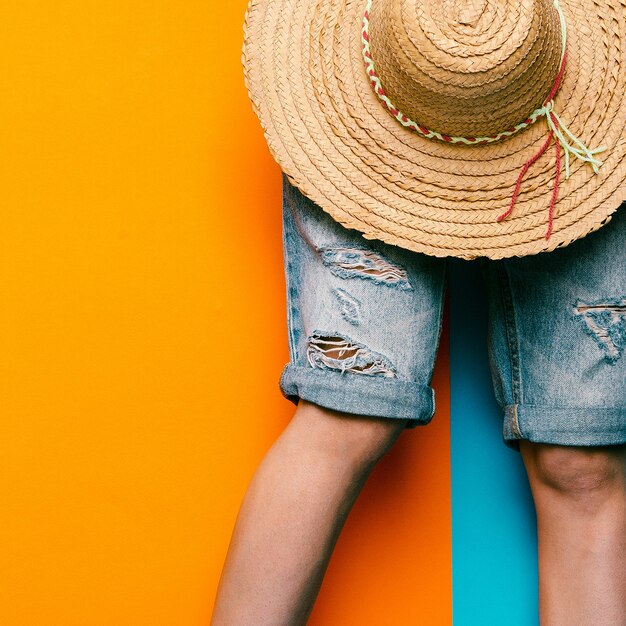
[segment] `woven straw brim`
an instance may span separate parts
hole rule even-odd
[[[512,214],[499,223],[495,219],[507,209],[521,168],[544,144],[548,131],[545,118],[500,143],[477,146],[450,145],[421,136],[397,122],[373,92],[363,65],[360,36],[365,0],[250,0],[245,17],[243,55],[245,82],[254,110],[262,125],[269,150],[291,182],[343,226],[360,231],[366,237],[436,257],[452,256],[465,259],[525,256],[562,247],[605,225],[626,197],[626,105],[624,95],[626,76],[626,0],[560,0],[568,23],[567,68],[553,106],[567,127],[589,147],[607,146],[598,156],[603,162],[598,174],[579,159],[571,159],[569,180],[562,172],[550,239],[545,239],[548,211],[555,175],[555,149],[550,149],[535,162],[525,176]]]

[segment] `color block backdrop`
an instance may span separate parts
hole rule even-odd
[[[280,173],[268,152],[243,86],[240,55],[245,0],[60,1],[51,4],[25,0],[0,8],[0,121],[2,217],[0,232],[0,623],[4,626],[196,626],[208,624],[220,571],[239,505],[258,462],[292,416],[294,407],[280,396],[277,376],[288,358],[280,225]],[[481,305],[471,276],[458,279],[456,296],[448,303],[434,380],[438,408],[430,426],[404,434],[372,474],[343,529],[310,624],[431,625],[515,624],[531,625],[534,613],[534,544],[532,510],[519,459],[498,441],[500,418],[486,378]]]

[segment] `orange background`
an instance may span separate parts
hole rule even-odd
[[[190,626],[208,624],[220,571],[240,501],[258,462],[292,415],[294,407],[280,395],[277,376],[288,358],[280,227],[280,171],[271,158],[245,92],[240,62],[244,0],[99,2],[71,0],[46,3],[24,0],[2,6],[0,130],[2,213],[0,233],[0,398],[2,431],[0,439],[0,622],[5,626]],[[340,537],[310,624],[451,624],[448,346],[446,325],[434,377],[438,409],[429,428],[406,433],[373,472]]]

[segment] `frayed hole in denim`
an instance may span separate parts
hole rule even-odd
[[[595,341],[603,352],[605,360],[613,366],[621,356],[626,345],[626,298],[619,298],[592,302],[586,302],[579,300],[575,303],[574,310],[575,317],[582,321],[584,329]]]
[[[362,343],[357,342],[346,336],[339,333],[324,333],[317,331],[308,338],[307,357],[309,364],[315,368],[339,370],[342,374],[348,371],[360,374],[389,377],[398,377],[395,368],[385,356],[370,349]]]

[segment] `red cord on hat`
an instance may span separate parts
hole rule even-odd
[[[542,108],[537,110],[545,116],[550,130],[548,138],[537,154],[527,161],[519,174],[511,202],[508,210],[497,218],[499,222],[511,213],[520,189],[522,178],[531,165],[544,153],[553,137],[556,143],[556,169],[553,192],[549,209],[549,227],[544,238],[549,239],[552,229],[553,211],[557,198],[561,169],[561,156],[560,151],[561,145],[565,152],[565,166],[566,178],[569,178],[569,161],[570,153],[581,160],[590,164],[596,174],[602,164],[594,155],[607,149],[605,146],[593,149],[589,149],[576,137],[569,131],[557,114],[553,112],[553,98],[561,82],[564,73],[566,61],[566,56],[564,53],[560,71],[552,89]]]
[[[554,136],[554,132],[550,131],[548,138],[541,148],[523,167],[518,177],[512,199],[508,210],[497,218],[497,221],[501,221],[511,213],[521,186],[522,179],[524,175],[529,168],[546,150]],[[560,162],[561,158],[560,153],[560,145],[558,141],[555,141],[556,153],[556,169],[553,192],[549,208],[549,227],[544,238],[549,239],[551,233],[553,224],[553,211],[557,198],[560,175]]]
[[[535,155],[525,163],[518,177],[509,208],[497,218],[498,223],[511,214],[520,190],[521,184],[523,177],[532,164],[545,152],[554,136],[554,131],[551,130],[546,141]],[[544,238],[549,239],[552,230],[553,222],[553,210],[557,199],[560,176],[561,165],[560,144],[558,140],[555,140],[556,154],[556,169],[553,192],[549,208],[548,229]],[[544,103],[544,107],[552,100],[560,85],[564,73],[566,61],[566,56],[564,54],[561,68],[550,93]],[[559,126],[558,120],[551,111],[547,112],[557,129]]]

